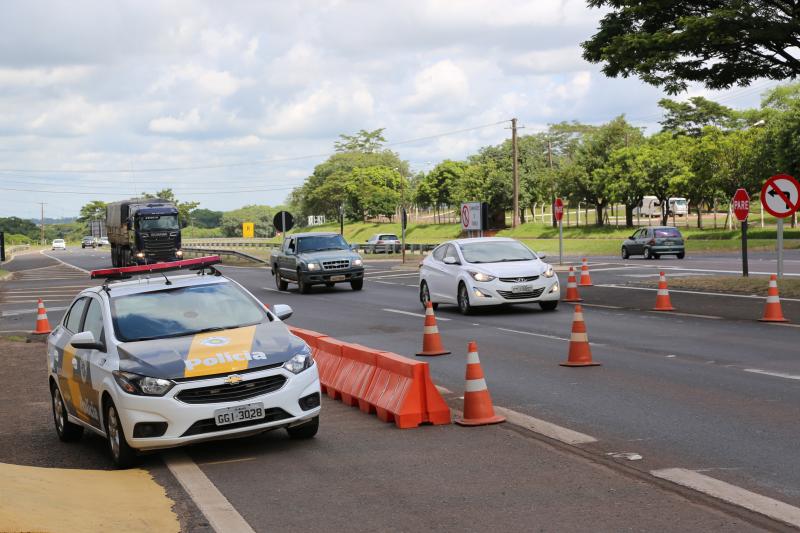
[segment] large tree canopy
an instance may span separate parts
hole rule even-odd
[[[795,0],[699,0],[695,1],[677,0],[587,0],[588,6],[612,10],[601,19],[599,31],[589,40],[583,43],[583,58],[594,63],[604,63],[603,72],[611,77],[636,75],[649,84],[662,87],[672,95],[686,90],[688,82],[700,82],[710,89],[728,88],[735,85],[745,85],[757,78],[783,80],[796,77],[800,72],[800,59],[793,51],[800,46],[800,6]]]

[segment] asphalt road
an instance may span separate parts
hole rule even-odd
[[[660,468],[679,467],[701,472],[794,505],[800,504],[800,459],[798,449],[800,410],[800,329],[755,322],[763,309],[763,300],[693,294],[673,294],[673,302],[684,314],[651,313],[643,290],[606,286],[581,289],[588,304],[585,315],[594,358],[603,366],[577,369],[557,365],[566,358],[572,307],[563,304],[557,312],[545,313],[534,307],[512,307],[463,318],[453,307],[442,306],[437,313],[444,343],[455,355],[430,358],[434,381],[454,391],[462,390],[467,341],[477,340],[494,403],[595,436],[598,442],[581,446],[590,453],[601,456],[634,452],[643,458],[626,464],[645,472]],[[289,323],[349,340],[411,356],[421,343],[422,320],[414,269],[398,270],[395,262],[370,263],[364,292],[353,292],[343,286],[330,290],[316,287],[311,295],[299,295],[292,285],[289,292],[278,293],[267,271],[257,268],[226,268],[226,274],[238,280],[266,303],[288,303],[296,310]],[[650,262],[593,259],[593,281],[598,285],[621,285],[633,279],[624,276],[652,274],[654,267],[736,271],[738,257],[721,255]],[[40,279],[8,282],[10,290],[52,289],[53,293],[73,283],[62,264]],[[70,250],[57,256],[84,269],[108,266],[107,258],[96,253]],[[29,326],[33,314],[0,317],[0,331]],[[22,269],[43,260],[20,256],[4,269]],[[800,255],[787,253],[787,273],[800,274]],[[4,292],[0,305],[4,313],[24,311],[25,304],[7,303]],[[786,317],[800,321],[795,302],[783,302]],[[742,317],[729,310],[739,307],[749,309]]]

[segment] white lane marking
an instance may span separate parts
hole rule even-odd
[[[277,292],[284,292],[282,291],[277,290],[279,289],[269,287],[263,287],[261,288],[268,291]]]
[[[562,302],[568,304],[579,304],[583,307],[593,307],[609,309],[624,309],[623,307],[610,305],[579,302]]]
[[[681,316],[697,318],[703,318],[708,319],[721,320],[722,317],[710,315],[697,314],[677,312],[673,311],[665,313],[666,312],[661,312],[652,310],[648,310],[648,312],[660,314],[658,315],[662,316],[666,316],[670,315],[677,316]]]
[[[11,311],[4,311],[0,310],[0,317],[17,316],[27,314],[34,314],[38,313],[38,309],[29,309],[31,310]],[[69,307],[65,306],[63,307],[51,307],[46,310],[49,312],[53,312],[66,310]]]
[[[240,533],[254,533],[254,531],[227,499],[184,451],[176,450],[161,455],[169,469],[203,514],[217,533],[235,532]]]
[[[508,422],[538,434],[540,434],[567,444],[582,444],[586,443],[597,442],[597,439],[591,436],[562,427],[557,425],[513,410],[498,406],[494,406],[494,410],[499,414],[506,417]],[[437,390],[443,394],[455,394],[443,386],[436,385]],[[461,415],[460,411],[453,409],[453,413],[457,416]]]
[[[416,288],[419,287],[415,284],[409,284],[405,286],[410,287]]]
[[[388,312],[396,313],[421,318],[425,318],[425,314],[411,312],[400,310],[388,308],[384,308],[381,310]],[[449,321],[452,319],[437,316],[436,318],[437,322],[440,321]]]
[[[794,526],[800,528],[800,509],[780,501],[770,498],[761,495],[688,469],[678,468],[668,468],[649,472],[655,476],[698,491],[713,497]]]
[[[503,328],[498,327],[497,329],[503,331],[521,334],[552,339],[556,340],[565,341],[571,340],[568,338],[536,333]]]
[[[64,261],[59,258],[49,255],[41,251],[40,254],[55,260],[69,267],[83,272],[88,274],[90,271],[73,265],[68,263]]]
[[[745,295],[726,293],[707,292],[669,289],[670,293],[692,294],[701,295],[754,299],[765,300],[766,296],[752,295]],[[595,287],[611,288],[637,290],[657,291],[657,288],[627,286],[614,284],[596,284]],[[785,298],[781,297],[781,301],[787,301],[800,302],[800,299]]]
[[[374,283],[389,285],[400,285],[402,284],[391,282],[377,280],[373,280],[369,278],[365,278],[366,280],[371,282]]]
[[[746,372],[754,373],[787,379],[800,380],[800,375],[796,375],[779,372],[766,371],[760,369],[748,368],[746,369],[742,369]]]
[[[659,268],[663,270],[694,272],[725,273],[723,274],[736,274],[741,275],[741,270],[726,270],[706,269],[702,269],[683,267],[655,265],[647,268]],[[775,273],[774,271],[770,272],[750,271],[749,274],[762,275],[770,275]],[[800,273],[788,273],[784,272],[783,276],[800,276]]]
[[[570,445],[584,444],[598,441],[595,437],[571,430],[543,420],[499,406],[493,407],[497,413],[505,417],[511,423],[537,433]]]
[[[419,274],[415,272],[399,274],[390,274],[377,276],[371,275],[365,277],[368,279],[389,279],[403,277],[415,277]]]
[[[776,326],[790,327],[795,328],[800,328],[800,324],[795,324],[776,322],[765,322],[768,324]]]
[[[640,278],[658,277],[661,276],[657,273],[651,273],[647,274],[622,274],[621,277]]]
[[[11,289],[4,291],[5,294],[12,293],[27,293],[33,291],[62,291],[68,289],[82,289],[90,287],[86,285],[66,285],[64,286],[56,286],[40,288],[36,287],[24,288],[19,288]]]

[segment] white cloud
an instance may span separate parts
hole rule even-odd
[[[63,86],[70,85],[84,80],[95,70],[90,66],[63,66],[65,67],[45,68],[0,68],[0,86],[44,87],[53,86]]]
[[[150,89],[150,93],[167,93],[183,86],[196,90],[206,95],[226,97],[233,94],[243,87],[253,83],[252,80],[238,78],[229,72],[210,69],[194,65],[171,66],[166,74],[154,83]]]
[[[184,133],[201,131],[203,127],[198,109],[196,108],[178,117],[167,116],[156,118],[149,122],[149,128],[152,132],[169,134],[174,133]]]
[[[413,110],[441,106],[448,107],[466,102],[470,94],[470,85],[469,80],[464,70],[450,60],[441,60],[417,73],[414,78],[413,85],[414,93],[404,100],[406,107]]]

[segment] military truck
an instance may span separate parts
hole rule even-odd
[[[111,203],[107,205],[106,228],[111,250],[112,263],[114,267],[127,266],[133,264],[147,264],[177,260],[182,258],[180,224],[177,207],[171,202],[160,199],[146,199],[138,198]]]
[[[363,260],[338,233],[318,232],[308,232],[288,235],[279,251],[273,251],[270,260],[271,270],[275,280],[276,288],[281,291],[286,291],[289,282],[297,283],[299,292],[308,294],[312,285],[324,285],[330,288],[339,283],[349,283],[352,289],[357,291],[362,289],[364,278]]]

